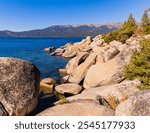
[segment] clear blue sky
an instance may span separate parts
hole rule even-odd
[[[131,12],[138,22],[139,22],[144,10],[150,7],[150,0],[0,0],[0,30],[9,30],[18,31],[34,29],[43,28],[53,25],[62,24],[62,25],[67,24],[99,24],[109,22],[121,22],[127,19],[129,14],[130,14]]]

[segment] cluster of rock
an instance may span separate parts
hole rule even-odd
[[[37,115],[50,115],[48,116],[57,115],[92,115],[102,116],[109,115],[150,115],[149,103],[150,91],[141,91],[136,87],[141,83],[137,80],[131,81],[127,80],[123,77],[124,71],[125,66],[130,63],[130,59],[133,54],[133,51],[139,51],[140,47],[139,42],[144,38],[149,38],[149,36],[139,37],[132,37],[127,40],[125,44],[117,41],[113,41],[108,44],[103,41],[101,34],[92,39],[90,36],[89,36],[81,41],[73,44],[69,43],[55,50],[51,55],[61,56],[65,58],[70,58],[69,62],[64,69],[60,69],[59,71],[62,76],[61,83],[54,88],[58,93],[65,94],[71,94],[71,97],[67,97],[63,105],[61,100],[56,102],[54,107],[49,108]]]
[[[130,59],[134,51],[139,51],[140,47],[139,43],[142,38],[150,39],[150,35],[142,37],[132,37],[127,40],[125,44],[117,41],[113,41],[108,44],[104,42],[101,35],[99,35],[94,38],[88,37],[80,42],[73,44],[69,43],[55,50],[55,52],[51,54],[56,55],[62,56],[66,58],[71,58],[65,68],[59,70],[61,77],[61,84],[58,85],[55,80],[51,78],[47,78],[40,81],[40,73],[38,69],[31,63],[23,60],[12,58],[0,58],[0,116],[13,115],[27,115],[31,113],[36,107],[38,102],[39,90],[45,93],[49,93],[54,94],[55,91],[59,94],[67,96],[66,98],[61,100],[54,103],[55,106],[49,108],[38,114],[40,116],[67,116],[65,115],[74,116],[111,116],[118,115],[116,116],[125,115],[135,116],[140,115],[150,115],[150,90],[140,91],[137,87],[141,83],[137,80],[132,80],[134,81],[127,80],[123,77],[124,71],[125,66],[130,63]],[[47,48],[46,51],[50,51],[50,48]]]

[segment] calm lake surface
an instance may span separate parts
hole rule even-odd
[[[57,80],[61,77],[59,77],[59,71],[58,73],[59,68],[63,68],[66,65],[67,61],[67,60],[61,57],[51,56],[43,50],[44,48],[49,47],[53,47],[53,46],[57,48],[64,45],[69,42],[77,42],[82,40],[82,38],[78,38],[74,37],[75,38],[0,38],[0,57],[14,57],[23,59],[31,62],[38,67],[41,73],[41,78],[50,77],[52,77]]]
[[[43,49],[49,47],[53,47],[57,48],[64,45],[69,42],[78,42],[82,40],[84,38],[0,38],[0,57],[11,57],[20,58],[31,62],[35,65],[37,66],[41,73],[41,78],[51,77],[59,81],[60,77],[58,69],[59,70],[60,68],[64,68],[68,61],[62,57],[50,56],[50,54],[45,52]],[[54,105],[52,104],[57,100],[55,96],[51,95],[46,95],[42,93],[40,93],[39,97],[39,101],[37,107],[33,113],[30,115],[35,115],[40,112]]]

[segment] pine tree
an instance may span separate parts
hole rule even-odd
[[[144,40],[140,43],[141,47],[141,51],[139,52],[135,52],[131,59],[131,63],[127,66],[125,70],[126,70],[125,73],[124,77],[131,80],[135,79],[139,79],[141,81],[141,85],[138,87],[141,89],[150,89],[150,53],[149,55],[150,47],[150,40]]]
[[[121,27],[121,28],[117,30],[103,36],[105,41],[106,42],[108,43],[114,40],[121,41],[119,42],[125,43],[125,41],[133,35],[137,29],[137,25],[135,20],[132,16],[132,14],[130,14],[128,20],[124,22],[124,23]]]
[[[143,15],[142,18],[141,22],[142,20],[142,24],[141,24],[143,28],[145,34],[150,34],[150,19],[148,15],[148,11],[150,10],[146,10]]]

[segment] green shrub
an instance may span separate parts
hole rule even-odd
[[[117,30],[104,35],[103,36],[103,37],[105,41],[105,42],[109,43],[114,40],[121,41],[119,42],[125,43],[127,39],[128,39],[134,34],[137,29],[137,25],[134,18],[133,19],[132,15],[131,13],[129,17],[127,22],[126,20],[123,25],[122,24],[121,28]]]
[[[141,44],[141,48],[140,52],[135,52],[132,57],[131,59],[131,63],[126,67],[125,74],[125,78],[132,80],[137,78],[138,79],[141,81],[141,86],[140,84],[139,89],[150,89],[150,40],[144,40],[139,44]]]

